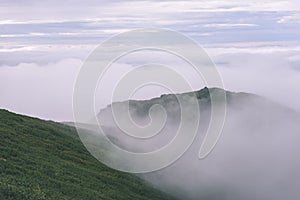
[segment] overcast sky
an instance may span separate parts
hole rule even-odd
[[[266,96],[296,109],[300,109],[299,97],[300,73],[300,5],[298,0],[266,0],[262,1],[244,0],[175,1],[85,1],[81,0],[49,1],[41,1],[1,0],[0,5],[0,107],[13,111],[47,119],[60,120],[72,120],[72,94],[74,81],[82,63],[97,45],[115,34],[137,28],[169,28],[185,34],[195,40],[205,48],[217,66],[224,79],[225,87],[230,90],[251,92]]]

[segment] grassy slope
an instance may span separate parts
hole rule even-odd
[[[15,114],[4,110],[0,110],[0,199],[66,199],[112,199],[116,200],[129,199],[173,199],[149,186],[149,185],[138,178],[129,174],[118,172],[105,166],[92,157],[83,146],[74,129],[58,123],[50,122]]]

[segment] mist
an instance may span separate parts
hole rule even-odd
[[[267,99],[259,96],[245,93],[235,93],[227,92],[227,113],[223,131],[220,140],[212,152],[204,159],[200,160],[198,157],[199,149],[203,141],[203,137],[206,132],[210,120],[210,110],[209,97],[202,96],[199,100],[201,115],[198,134],[194,142],[187,152],[178,160],[170,166],[158,171],[139,175],[159,189],[182,199],[199,200],[199,199],[246,200],[260,199],[269,200],[289,199],[290,200],[299,199],[300,177],[298,170],[300,166],[300,160],[298,148],[300,144],[300,128],[298,124],[300,117],[298,112]],[[152,105],[159,104],[165,107],[168,119],[159,135],[147,142],[134,139],[128,139],[120,129],[114,128],[110,107],[103,110],[100,114],[100,121],[103,126],[111,127],[106,133],[114,139],[114,143],[130,151],[143,152],[152,151],[166,144],[175,134],[179,124],[178,115],[180,115],[176,99],[170,100],[171,95],[166,95],[170,98],[165,96],[147,101],[131,102],[130,111],[133,120],[140,124],[149,122],[148,112]]]
[[[66,54],[61,51],[57,53],[60,57],[53,58],[53,62],[40,63],[28,59],[28,63],[18,57],[18,53],[10,56],[6,56],[4,60],[9,60],[6,64],[0,66],[0,89],[1,95],[0,102],[1,108],[7,109],[15,112],[52,120],[61,121],[73,121],[72,100],[72,94],[78,73],[83,62],[81,59],[71,59],[67,56],[72,52]],[[300,94],[298,86],[300,84],[299,61],[299,49],[290,47],[285,49],[280,49],[268,47],[254,48],[250,49],[214,48],[207,49],[209,55],[215,63],[224,83],[224,88],[231,91],[242,92],[247,92],[261,95],[289,107],[300,111],[300,103],[299,98]],[[190,83],[195,90],[202,88],[205,84],[202,79],[195,75],[194,71],[190,69],[188,64],[184,63],[177,58],[167,54],[153,53],[153,51],[133,54],[126,59],[121,60],[113,65],[99,83],[103,90],[95,92],[95,102],[97,110],[104,108],[111,103],[111,99],[114,87],[118,82],[122,76],[139,65],[151,62],[164,64],[170,66],[179,73]],[[133,95],[132,99],[149,99],[170,92],[161,87],[151,86],[142,88]],[[176,91],[174,92],[181,93],[186,91]],[[50,51],[46,54],[52,55]],[[74,51],[78,53],[78,49]]]

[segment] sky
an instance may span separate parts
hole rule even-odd
[[[229,90],[251,92],[267,97],[300,111],[300,91],[298,87],[300,81],[300,5],[298,0],[265,0],[261,1],[247,0],[173,1],[96,1],[70,0],[60,1],[39,1],[1,0],[0,6],[0,108],[7,109],[15,112],[58,121],[72,121],[72,94],[75,81],[80,68],[87,57],[97,45],[118,33],[138,28],[166,28],[174,30],[186,35],[203,46],[216,65],[223,79],[225,88]],[[119,63],[124,67],[133,67],[125,63]]]

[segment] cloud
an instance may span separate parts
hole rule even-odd
[[[106,38],[122,31],[136,28],[151,27],[171,28],[191,35],[200,41],[217,42],[239,42],[247,39],[252,41],[273,40],[273,41],[291,38],[296,39],[299,28],[295,27],[286,27],[283,29],[281,22],[288,21],[292,12],[298,15],[296,9],[298,4],[293,1],[274,1],[266,0],[258,2],[248,0],[246,1],[236,0],[232,1],[218,0],[211,1],[133,1],[129,2],[115,1],[106,2],[90,1],[88,3],[84,1],[78,1],[72,2],[72,7],[68,6],[70,1],[59,2],[55,1],[39,3],[35,1],[30,1],[26,4],[19,1],[2,1],[0,25],[0,36],[10,44],[36,44],[71,43],[75,44],[94,43],[99,43],[99,38]],[[243,33],[238,35],[233,31],[238,29],[244,28]],[[231,31],[224,28],[232,28]],[[269,35],[268,39],[264,35]],[[281,37],[285,34],[285,38]]]
[[[209,27],[207,28],[213,27],[217,28],[222,27],[248,27],[259,26],[255,24],[207,24],[202,27]]]
[[[228,99],[226,119],[220,140],[210,155],[204,159],[198,160],[198,153],[206,131],[209,126],[210,113],[209,104],[203,91],[199,101],[201,116],[197,137],[190,148],[185,152],[181,158],[171,165],[156,172],[139,175],[152,183],[158,188],[171,194],[181,199],[196,200],[202,199],[245,200],[257,199],[274,200],[286,199],[293,200],[299,199],[300,176],[297,172],[300,165],[298,150],[300,139],[298,122],[300,119],[300,115],[290,109],[258,96],[238,93],[231,93],[227,94]],[[181,118],[180,107],[174,95],[166,95],[158,99],[153,99],[149,101],[131,102],[128,110],[125,104],[115,104],[114,109],[117,109],[119,118],[117,122],[123,126],[116,127],[116,118],[114,118],[110,106],[100,113],[100,124],[104,126],[104,133],[116,144],[123,149],[133,152],[150,152],[159,150],[173,140],[180,144],[187,138],[182,138],[179,142],[176,134],[179,127],[189,124],[191,121],[189,117],[196,116],[197,111],[191,104],[187,104],[188,117]],[[127,119],[129,112],[136,125],[162,127],[161,132],[153,137],[141,140],[127,135],[124,127],[131,123]],[[169,117],[162,126],[149,118],[149,111],[152,105],[162,105]],[[85,132],[85,143],[93,145],[97,150],[107,147],[102,143],[96,143],[102,140],[96,136],[89,137]],[[162,113],[154,109],[150,115],[156,119],[163,119]],[[135,136],[144,136],[145,131],[138,131],[134,130],[131,134],[135,133]],[[144,159],[142,164],[147,166],[154,161]],[[108,160],[113,159],[114,152],[109,149]],[[190,102],[190,96],[186,96],[183,101]],[[125,158],[125,166],[131,166],[133,162],[127,163]],[[165,158],[161,157],[155,161],[160,162]],[[277,90],[277,94],[282,94],[282,90]],[[107,157],[101,154],[101,158]],[[93,147],[92,152],[96,153]],[[190,133],[188,129],[185,133]]]
[[[234,102],[227,107],[227,117],[221,138],[213,151],[207,158],[200,160],[197,157],[206,127],[205,125],[200,127],[198,136],[188,151],[176,162],[170,166],[159,171],[142,175],[142,177],[154,184],[156,187],[168,192],[173,195],[182,199],[195,200],[202,199],[247,200],[254,199],[277,200],[284,199],[294,200],[298,199],[300,194],[298,189],[300,185],[299,178],[298,169],[300,165],[300,160],[298,155],[299,137],[299,127],[297,123],[299,116],[271,102],[253,98],[249,96],[243,99],[238,97],[238,95],[231,98]],[[204,114],[203,118],[209,118]],[[163,132],[160,134],[167,134]]]
[[[0,47],[0,67],[11,66],[22,66],[22,64],[35,64],[43,66],[43,65],[47,65],[59,62],[66,59],[77,59],[84,60],[95,47],[95,45],[5,45]]]
[[[80,60],[72,59],[68,59],[52,64],[38,66],[37,64],[19,64],[14,67],[7,66],[0,67],[0,91],[1,95],[0,102],[1,107],[15,112],[47,119],[64,120],[72,120],[72,97],[73,85],[80,66],[82,62]]]
[[[245,0],[178,1],[173,0],[167,1],[102,1],[68,0],[62,1],[6,0],[0,2],[0,95],[0,106],[11,111],[58,121],[72,121],[72,93],[77,74],[83,61],[97,44],[117,33],[136,28],[170,28],[190,36],[204,46],[216,64],[225,84],[225,88],[229,90],[255,93],[300,111],[300,66],[299,13],[300,9],[298,0],[265,0],[261,1]],[[186,180],[188,184],[193,183],[192,188],[184,188],[191,196],[197,194],[203,176],[203,181],[206,185],[203,190],[213,193],[218,185],[231,187],[230,191],[252,192],[264,196],[260,186],[279,186],[273,182],[284,180],[285,185],[291,186],[280,175],[294,167],[289,164],[295,160],[286,159],[286,153],[293,153],[297,148],[288,144],[290,138],[272,138],[273,146],[268,150],[265,143],[260,141],[255,136],[250,144],[249,137],[235,138],[231,134],[244,130],[249,121],[239,126],[241,117],[247,117],[252,107],[240,115],[232,115],[230,119],[237,127],[226,127],[229,136],[219,148],[219,152],[224,153],[227,160],[220,158],[205,161],[202,173],[197,176],[198,165],[190,165],[190,175],[169,173],[169,183],[175,185],[173,189],[186,183],[180,180]],[[102,81],[102,86],[107,86],[102,92],[106,94],[104,98],[102,93],[97,93],[97,98],[109,103],[112,88],[123,74],[146,61],[155,61],[159,63],[168,64],[192,82],[195,90],[205,85],[183,63],[165,55],[152,53],[133,54],[128,60],[121,60]],[[151,87],[133,97],[141,99],[156,96],[167,91]],[[265,162],[266,155],[272,165],[268,168],[259,168],[261,164],[249,162],[258,158]],[[259,149],[263,149],[263,155],[253,151],[253,143]],[[282,140],[287,148],[279,152]],[[254,177],[260,179],[259,184],[255,184]],[[277,160],[286,162],[279,166]],[[278,128],[284,127],[278,121]],[[281,190],[276,190],[276,194],[280,195]],[[235,148],[243,151],[230,151]],[[245,181],[240,181],[239,177],[243,177]],[[196,177],[200,182],[193,182]],[[242,155],[250,156],[250,160]],[[281,198],[292,199],[291,196]],[[102,103],[96,107],[103,107]],[[261,173],[260,169],[267,173]],[[235,160],[241,158],[240,162]]]
[[[300,13],[295,13],[291,15],[287,15],[280,18],[277,22],[281,24],[285,24],[288,23],[292,24],[294,23],[299,24],[300,22]]]
[[[146,27],[171,28],[187,35],[206,47],[223,74],[228,89],[233,89],[252,91],[261,94],[274,83],[279,88],[285,87],[285,91],[289,91],[288,86],[296,90],[291,80],[298,85],[298,64],[298,58],[292,51],[299,51],[299,35],[300,27],[293,24],[285,25],[288,21],[297,18],[297,1],[274,1],[268,0],[257,2],[248,0],[244,1],[240,0],[228,1],[223,0],[203,1],[133,1],[129,2],[115,1],[88,1],[76,0],[78,1],[46,1],[42,3],[30,0],[26,4],[21,1],[1,1],[0,38],[0,68],[9,69],[9,66],[16,70],[16,74],[24,72],[21,68],[33,69],[27,65],[46,66],[50,69],[55,66],[63,60],[74,59],[81,63],[97,45],[114,34],[136,28]],[[267,85],[262,76],[268,77],[270,71],[273,78]],[[253,86],[251,90],[251,83],[246,83],[246,81],[260,82],[263,86]],[[285,65],[286,78],[279,77]],[[275,97],[275,93],[267,91],[268,96]],[[176,69],[180,64],[172,63]],[[247,62],[240,60],[241,56],[245,58]],[[14,75],[7,75],[6,80]],[[254,77],[247,77],[252,73]],[[240,76],[245,76],[244,81]],[[272,68],[266,66],[277,66]],[[278,19],[282,23],[277,23]],[[289,51],[290,55],[285,52]]]
[[[71,102],[73,87],[77,72],[81,66],[83,58],[86,57],[91,49],[84,54],[78,53],[78,58],[73,54],[80,48],[80,46],[69,54],[64,54],[69,49],[55,49],[42,53],[32,52],[32,54],[23,54],[23,51],[5,54],[1,53],[3,58],[11,56],[5,63],[11,63],[0,67],[0,84],[1,98],[0,103],[1,107],[15,111],[48,119],[61,120],[72,120]],[[299,96],[300,74],[299,56],[300,48],[290,47],[282,48],[278,48],[270,46],[260,47],[252,47],[249,43],[250,47],[246,48],[245,46],[232,48],[207,48],[208,53],[216,64],[219,71],[224,82],[226,89],[236,91],[250,92],[264,96],[294,109],[300,110]],[[128,55],[122,59],[107,72],[101,83],[104,88],[104,92],[97,93],[97,98],[101,100],[97,103],[97,108],[101,108],[110,103],[111,93],[115,85],[122,76],[132,69],[139,65],[150,63],[159,63],[167,65],[171,67],[187,79],[195,90],[199,89],[205,85],[201,77],[196,76],[193,70],[184,62],[178,58],[165,53],[161,53],[149,51],[145,52],[135,53]],[[158,96],[162,93],[168,92],[161,88],[155,87],[143,88],[133,97],[140,99]],[[15,57],[16,63],[13,62],[13,57]]]
[[[300,80],[299,50],[281,51],[277,51],[274,48],[273,51],[260,51],[262,52],[255,51],[251,53],[247,53],[242,51],[239,54],[238,51],[234,52],[221,54],[213,58],[222,76],[226,88],[236,91],[246,91],[264,96],[300,111],[300,104],[298,100],[300,95],[300,91],[298,87]]]

